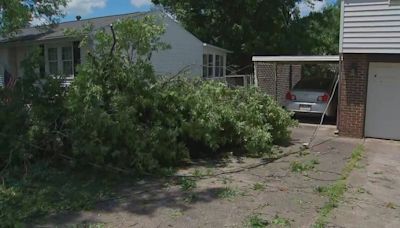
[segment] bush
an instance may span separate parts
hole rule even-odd
[[[41,56],[40,50],[32,50],[23,63],[25,76],[22,79],[18,80],[14,88],[8,88],[0,89],[0,151],[0,166],[26,164],[36,160],[54,158],[58,153],[62,153],[65,148],[66,135],[65,128],[66,110],[64,106],[67,92],[65,87],[59,85],[63,82],[63,77],[53,77],[42,75],[37,71],[42,63],[37,61]],[[8,164],[1,164],[4,160]]]
[[[83,164],[110,165],[135,171],[141,173],[154,171],[161,167],[168,167],[176,165],[181,161],[192,157],[213,156],[229,151],[239,152],[244,155],[262,155],[270,153],[272,145],[289,139],[289,127],[295,125],[289,113],[278,106],[273,99],[254,88],[248,89],[232,89],[220,83],[178,78],[161,80],[155,74],[150,63],[151,53],[167,47],[159,38],[165,31],[154,18],[146,17],[139,20],[123,20],[114,25],[116,39],[115,46],[112,37],[106,30],[84,31],[79,35],[95,37],[96,49],[86,48],[91,51],[71,86],[67,89],[61,86],[62,77],[41,76],[36,70],[40,63],[27,64],[24,78],[20,86],[13,91],[16,96],[11,102],[0,102],[1,108],[8,109],[13,115],[0,114],[1,134],[1,159],[5,161],[11,157],[19,164],[44,160],[52,161],[56,158],[72,158],[78,166]],[[39,58],[37,53],[33,53],[31,60]],[[10,156],[16,151],[19,156]]]
[[[208,151],[214,153],[222,149],[232,149],[241,151],[248,155],[257,155],[269,153],[273,143],[283,142],[289,138],[289,133],[288,128],[294,126],[295,122],[291,118],[290,114],[278,106],[273,99],[254,88],[231,89],[220,83],[209,81],[189,81],[184,79],[180,79],[169,83],[167,87],[159,90],[162,94],[162,100],[173,100],[169,106],[177,106],[174,110],[179,110],[179,114],[184,118],[182,122],[182,138],[194,156],[194,148],[190,148],[191,145],[201,148],[203,153]]]

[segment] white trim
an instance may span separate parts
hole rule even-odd
[[[344,4],[345,4],[344,0],[341,0],[341,4],[340,17],[340,28],[339,45],[339,53],[342,53],[343,51],[343,46],[344,30],[344,6],[345,8]]]
[[[73,43],[71,42],[59,42],[61,43],[44,44],[45,50],[44,56],[45,60],[45,70],[46,74],[49,74],[50,72],[49,66],[48,51],[49,48],[56,48],[57,50],[57,54],[58,70],[59,74],[62,74],[64,70],[63,67],[62,52],[62,48],[66,47],[71,48],[72,52],[72,74],[70,75],[66,75],[64,76],[68,79],[73,79],[74,77],[74,62]]]
[[[255,62],[339,62],[340,58],[338,54],[333,56],[253,56],[252,61]]]
[[[205,43],[203,43],[203,44],[204,47],[208,47],[214,49],[228,53],[233,53],[232,51],[222,48],[209,44]]]
[[[258,78],[257,72],[257,68],[255,64],[253,64],[254,70],[254,83],[255,87],[259,87]]]

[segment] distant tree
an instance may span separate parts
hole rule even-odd
[[[296,4],[302,0],[264,0],[260,1],[250,0],[232,0],[228,1],[220,0],[151,0],[156,4],[160,4],[168,11],[177,17],[188,30],[204,41],[213,44],[221,46],[234,52],[229,58],[231,64],[243,66],[251,64],[251,55],[274,55],[287,54],[310,53],[320,54],[331,52],[335,49],[334,45],[334,41],[338,42],[338,38],[335,34],[339,31],[338,22],[339,18],[335,7],[331,7],[321,13],[311,13],[310,16],[302,18]],[[315,0],[303,0],[312,5]]]
[[[32,21],[35,19],[42,21],[47,24],[54,23],[58,22],[59,18],[62,14],[62,8],[66,6],[68,0],[0,0],[0,36],[10,36],[15,34],[20,29],[27,26]]]
[[[322,55],[327,54],[337,54],[339,50],[340,17],[340,8],[338,4],[329,6],[320,12],[312,12],[308,17],[300,17],[294,20],[289,31],[289,35],[287,41],[287,52],[293,54],[303,54],[307,55],[316,54]]]
[[[300,0],[266,0],[262,1],[246,0],[232,0],[228,1],[222,0],[152,0],[156,4],[160,4],[178,18],[189,31],[193,33],[202,40],[209,43],[221,46],[234,52],[230,57],[231,63],[244,66],[251,63],[251,56],[259,52],[265,54],[279,54],[281,50],[281,41],[289,27],[297,4]]]

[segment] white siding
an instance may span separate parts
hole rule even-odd
[[[164,20],[166,31],[161,40],[170,45],[170,49],[154,53],[152,57],[152,63],[156,73],[162,75],[174,75],[185,69],[185,73],[192,76],[202,76],[202,65],[203,43],[190,33],[187,31],[179,24],[165,15]]]
[[[185,73],[189,76],[193,76],[202,77],[203,71],[202,64],[203,66],[203,57],[204,49],[203,42],[186,30],[180,24],[169,17],[170,16],[162,15],[162,21],[166,28],[166,33],[162,36],[161,41],[169,44],[171,48],[169,49],[153,53],[151,60],[153,66],[156,73],[163,76],[174,75],[178,73]],[[17,75],[21,76],[23,72],[20,61],[21,62],[26,55],[28,46],[23,45],[13,46],[0,47],[0,64],[4,63],[11,73]],[[81,49],[81,61],[84,62],[86,57],[86,50]],[[52,41],[46,41],[45,46],[54,44],[58,44],[59,40]],[[227,52],[222,51],[221,54],[225,55],[225,64],[226,62],[226,56]]]
[[[343,5],[342,10],[341,41],[341,53],[400,53],[400,5],[394,4],[390,4],[390,0],[342,0]]]

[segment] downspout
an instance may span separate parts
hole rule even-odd
[[[344,16],[345,0],[341,0],[340,3],[340,25],[339,44],[339,71],[338,78],[339,76],[338,97],[338,103],[336,125],[338,134],[340,131],[340,124],[341,114],[340,116],[341,110],[341,101],[340,97],[341,93],[341,89],[340,83],[343,77],[343,67],[344,67],[343,63],[344,59],[343,54],[343,46],[344,26]]]
[[[341,110],[341,92],[342,88],[341,87],[341,83],[340,83],[343,77],[343,53],[340,53],[339,56],[339,64],[338,85],[338,95],[337,93],[338,98],[337,113],[336,126],[337,130],[337,134],[339,134],[340,130],[339,126],[340,122],[341,114],[340,116]]]

